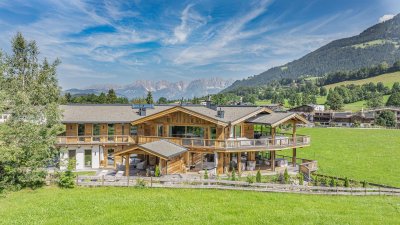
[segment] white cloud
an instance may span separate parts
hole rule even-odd
[[[184,43],[192,32],[194,30],[206,24],[207,22],[207,18],[202,16],[193,10],[191,10],[193,6],[194,5],[190,4],[185,7],[186,8],[182,11],[180,19],[181,21],[180,25],[175,27],[174,30],[174,36],[165,40],[166,43],[171,44]]]
[[[385,14],[387,15],[383,15],[383,16],[379,18],[379,23],[385,22],[386,21],[391,19],[396,15],[390,14]]]

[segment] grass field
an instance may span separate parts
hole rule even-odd
[[[358,80],[352,81],[346,81],[328,85],[325,86],[327,89],[332,88],[332,89],[337,86],[346,85],[351,84],[360,85],[372,82],[376,84],[376,83],[381,82],[386,86],[390,87],[391,88],[394,82],[400,82],[400,72],[392,72],[394,73],[389,73],[380,75],[378,76],[365,79]]]
[[[318,161],[319,173],[336,176],[353,178],[362,181],[362,180],[400,187],[400,130],[366,129],[336,128],[301,128],[298,133],[311,135],[311,146],[306,148],[300,149],[297,154],[300,158],[314,159]],[[290,155],[292,151],[284,153]]]
[[[378,196],[359,197],[353,196],[326,196],[279,193],[265,193],[232,191],[210,190],[162,189],[141,189],[118,187],[120,188],[79,188],[68,190],[64,190],[56,188],[45,188],[33,191],[27,190],[8,194],[5,198],[0,198],[0,224],[27,224],[31,225],[40,224],[162,224],[398,224],[400,217],[400,197]]]

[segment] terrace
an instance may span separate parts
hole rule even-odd
[[[228,152],[230,151],[251,150],[281,150],[309,146],[311,140],[309,136],[301,135],[292,136],[291,134],[279,134],[274,137],[261,137],[257,139],[237,138],[231,138],[223,140],[196,138],[165,137],[153,136],[141,136],[119,135],[81,136],[58,136],[56,144],[59,145],[73,144],[80,145],[87,145],[100,144],[105,145],[122,144],[129,145],[142,144],[157,141],[163,139],[182,146],[193,149],[198,149],[221,150]]]

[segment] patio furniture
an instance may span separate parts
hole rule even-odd
[[[275,161],[276,166],[280,167],[284,167],[288,166],[288,161],[285,159],[281,158],[277,158]]]
[[[144,170],[146,167],[146,161],[142,161],[144,162],[137,163],[136,168],[140,170]]]
[[[257,161],[247,161],[247,170],[251,171],[255,170],[256,162]]]

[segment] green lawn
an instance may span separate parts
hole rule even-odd
[[[0,224],[27,224],[31,225],[40,224],[179,224],[398,224],[400,217],[400,198],[384,196],[365,197],[347,196],[330,196],[308,195],[281,193],[264,193],[237,191],[206,190],[168,189],[141,189],[118,187],[120,188],[78,188],[70,190],[66,190],[55,188],[45,188],[33,191],[25,190],[9,194],[4,198],[0,199]]]
[[[336,128],[301,128],[298,133],[311,135],[311,146],[298,150],[298,157],[318,160],[319,173],[336,176],[353,178],[361,181],[365,179],[366,181],[396,186],[400,187],[400,130],[366,129]],[[290,155],[292,152],[284,152]]]

